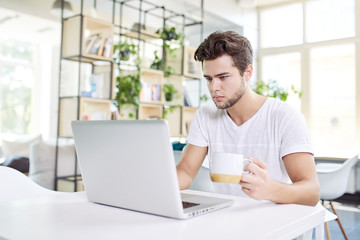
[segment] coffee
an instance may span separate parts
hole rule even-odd
[[[231,183],[233,184],[240,183],[241,179],[242,176],[240,175],[221,174],[216,173],[210,173],[211,180],[214,182]]]
[[[242,154],[230,153],[224,153],[216,152],[211,155],[210,161],[210,176],[212,181],[215,182],[238,184],[240,183],[242,176],[244,172],[244,168],[247,164],[251,163],[251,160],[245,159]]]

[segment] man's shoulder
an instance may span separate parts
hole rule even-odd
[[[284,125],[284,121],[287,122],[296,122],[299,120],[304,118],[301,112],[293,106],[290,104],[278,99],[273,98],[269,98],[268,101],[267,112],[268,116],[269,116],[276,121]]]
[[[268,98],[267,103],[267,108],[271,111],[275,113],[282,114],[291,114],[299,111],[296,109],[291,105],[281,100],[274,98]]]

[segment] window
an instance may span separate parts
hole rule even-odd
[[[308,42],[312,42],[319,41],[335,39],[354,36],[355,34],[355,21],[354,0],[322,0],[318,1],[310,1],[306,3],[306,38]]]
[[[355,91],[355,47],[353,43],[348,45],[341,45],[313,48],[310,53],[310,64],[311,68],[310,75],[311,102],[310,111],[310,125],[312,140],[314,146],[318,154],[335,156],[338,155],[347,156],[347,154],[356,148]]]
[[[261,46],[265,48],[268,47],[277,47],[282,46],[293,45],[302,43],[303,36],[302,27],[303,23],[302,6],[301,4],[293,4],[277,8],[273,8],[266,10],[262,11],[260,16],[261,26]]]
[[[8,39],[2,39],[0,42],[0,132],[7,133],[12,133],[25,134],[31,132],[32,110],[32,101],[33,89],[35,85],[34,77],[35,71],[35,66],[31,63],[34,57],[35,47],[33,44],[23,41]]]
[[[0,15],[4,18],[0,26],[0,69],[0,136],[2,133],[17,134],[36,134],[40,133],[44,139],[48,139],[56,134],[57,104],[59,57],[60,52],[59,47],[61,23],[58,21],[52,21],[12,10],[0,8]]]
[[[281,86],[285,88],[289,91],[289,94],[287,102],[289,102],[300,110],[300,101],[299,97],[290,90],[292,86],[297,90],[301,90],[301,84],[300,53],[286,53],[288,54],[283,54],[266,56],[262,59],[263,63],[262,75],[263,81],[267,82],[270,80],[276,80],[279,84]]]
[[[360,12],[360,5],[355,5],[355,0],[300,0],[295,3],[285,3],[259,9],[260,18],[259,27],[261,35],[261,43],[258,56],[261,63],[259,74],[263,80],[276,79],[286,88],[291,84],[301,87],[304,93],[301,99],[301,109],[308,123],[316,157],[350,157],[349,154],[360,151],[360,138],[356,136],[360,133],[360,107],[358,101],[360,94],[359,88],[356,83],[359,78],[360,72],[356,67],[356,59],[360,59],[358,45],[360,37],[355,30],[355,12]],[[296,101],[289,101],[292,105],[300,106]],[[294,9],[302,9],[299,17],[299,10]],[[288,28],[289,23],[293,29]],[[299,20],[294,20],[294,15]]]

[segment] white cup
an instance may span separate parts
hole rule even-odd
[[[210,163],[210,176],[212,181],[215,182],[238,184],[240,183],[242,175],[243,175],[245,166],[253,161],[245,158],[243,154],[229,153],[215,152],[211,154]]]

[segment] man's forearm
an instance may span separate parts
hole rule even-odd
[[[278,182],[277,181],[273,181],[272,193],[270,195],[268,200],[278,203],[287,203],[298,204],[314,206],[318,203],[320,197],[319,192],[319,186],[311,181],[302,181],[291,184],[287,184]]]
[[[193,180],[189,174],[185,171],[179,167],[177,167],[177,173],[179,185],[180,190],[186,189],[190,187],[192,183]]]

